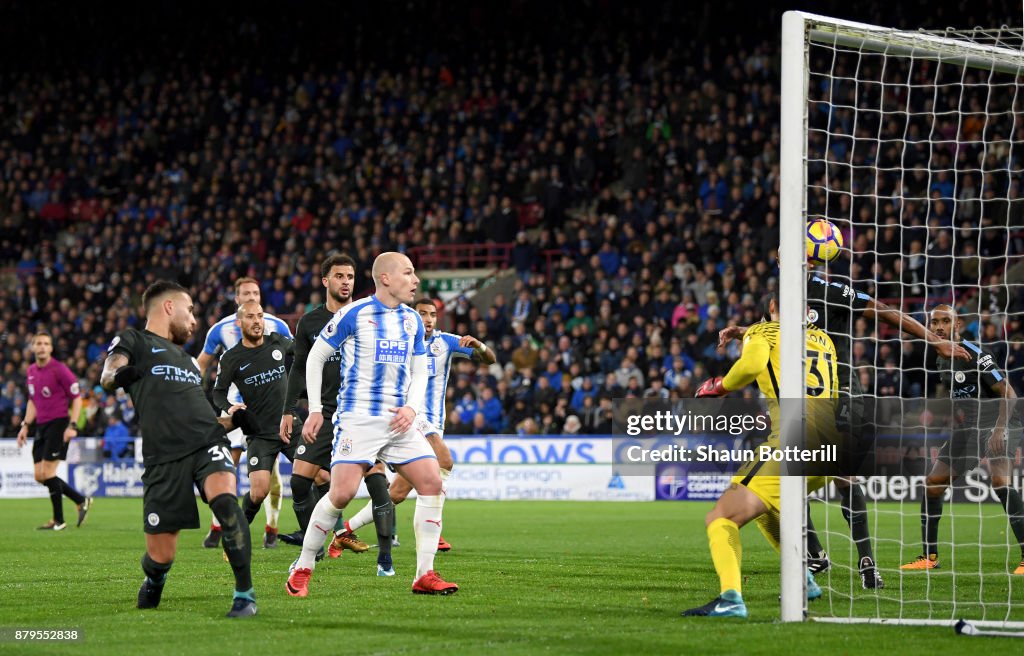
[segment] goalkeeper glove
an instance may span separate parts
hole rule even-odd
[[[133,383],[139,380],[143,377],[143,373],[137,368],[131,365],[127,365],[115,371],[114,380],[116,386],[125,389]]]
[[[722,383],[723,378],[719,376],[715,376],[704,381],[700,386],[696,392],[695,397],[699,398],[706,397],[718,397],[727,395],[729,391],[725,389]]]
[[[259,430],[256,417],[243,408],[240,408],[231,415],[234,426],[242,430],[244,434],[249,436],[257,434]]]

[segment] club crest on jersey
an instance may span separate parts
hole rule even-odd
[[[343,439],[339,441],[339,446],[338,450],[341,455],[347,455],[351,454],[353,448],[353,444],[351,439]]]
[[[250,466],[254,466],[258,465],[260,459],[256,456],[254,456],[250,458],[249,462]]]
[[[160,524],[160,516],[156,513],[149,513],[148,518],[147,516],[147,521],[150,526],[155,527]]]
[[[409,342],[404,340],[375,339],[374,362],[379,363],[386,364],[390,363],[395,364],[404,364],[407,360],[409,349]]]
[[[806,315],[807,322],[815,324],[817,323],[819,316],[816,310],[812,308],[808,308],[807,313],[807,317]]]
[[[403,321],[403,326],[406,333],[411,334],[416,334],[416,324],[415,320],[411,317],[406,317]]]
[[[440,356],[442,353],[442,346],[439,340],[434,340],[431,344],[429,348],[431,353],[435,356]]]
[[[282,351],[278,349],[274,349],[271,354],[272,358],[277,361],[279,361],[283,359],[283,355]]]
[[[965,382],[966,378],[965,372],[960,371],[954,372],[954,378],[955,382],[960,383]]]
[[[296,453],[298,455],[302,455],[306,452],[306,448],[305,445],[301,445],[297,448]]]

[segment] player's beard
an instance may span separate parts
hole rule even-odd
[[[192,331],[189,325],[184,323],[180,324],[171,323],[169,328],[171,341],[175,344],[183,347],[191,337]]]
[[[350,301],[352,296],[350,291],[346,296],[342,296],[341,292],[336,293],[329,289],[329,294],[333,300],[339,304],[344,305]]]
[[[248,332],[243,328],[242,332],[245,340],[253,343],[258,342],[262,339],[263,335],[263,331],[259,328],[252,332]]]

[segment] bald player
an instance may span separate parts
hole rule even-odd
[[[444,580],[432,569],[441,533],[444,496],[436,456],[423,434],[415,428],[418,410],[424,406],[428,374],[423,321],[410,306],[420,283],[410,259],[400,253],[390,252],[379,255],[372,266],[375,294],[343,307],[324,327],[310,351],[306,366],[306,382],[310,413],[303,427],[303,439],[313,439],[323,423],[321,393],[323,366],[335,351],[341,350],[338,408],[333,417],[334,429],[330,491],[315,506],[298,561],[285,586],[291,596],[307,596],[316,552],[330,534],[343,510],[354,497],[364,473],[378,460],[388,463],[412,484],[418,495],[414,516],[417,568],[411,591],[420,594],[450,594],[458,591],[458,585]]]
[[[220,360],[213,395],[214,404],[226,415],[234,404],[229,399],[230,389],[237,389],[248,416],[252,418],[251,426],[245,431],[250,491],[243,497],[242,505],[247,521],[251,524],[270,490],[271,474],[283,451],[289,457],[288,445],[278,434],[278,419],[287,388],[286,356],[292,352],[293,341],[279,333],[264,334],[264,310],[258,301],[251,300],[242,304],[237,311],[237,318],[242,337],[241,341],[224,353]]]
[[[926,479],[921,508],[923,553],[915,560],[902,566],[902,570],[926,570],[940,568],[937,541],[938,524],[941,518],[945,491],[957,478],[979,465],[981,458],[987,459],[991,485],[1007,514],[1010,526],[1021,551],[1021,563],[1013,570],[1013,575],[1024,575],[1024,503],[1019,492],[1011,484],[1011,458],[1021,441],[1022,421],[1016,406],[1017,396],[989,350],[971,342],[961,340],[959,320],[954,309],[947,305],[938,305],[930,312],[929,327],[936,335],[960,344],[976,356],[971,362],[941,356],[937,357],[937,367],[943,382],[953,400],[954,424],[951,436],[943,445]]]

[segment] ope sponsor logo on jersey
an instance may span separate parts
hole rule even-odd
[[[201,384],[201,378],[197,371],[188,370],[171,365],[159,364],[161,365],[154,365],[151,370],[152,375],[157,376],[162,376],[165,381],[189,383],[199,385]]]
[[[282,365],[273,369],[263,372],[256,373],[244,379],[244,383],[248,385],[259,386],[278,380],[286,375],[286,367]]]
[[[377,363],[385,363],[404,364],[407,360],[409,352],[410,342],[406,340],[375,339],[374,361]]]

